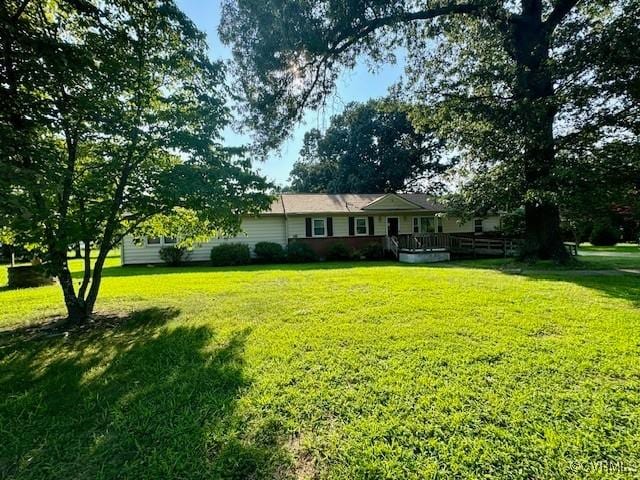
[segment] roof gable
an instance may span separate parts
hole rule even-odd
[[[362,210],[368,211],[377,210],[410,210],[423,209],[422,206],[398,195],[394,193],[389,193],[378,198],[362,208]]]
[[[276,214],[294,215],[309,214],[343,214],[385,211],[426,211],[433,212],[444,211],[444,207],[428,197],[424,194],[413,193],[409,194],[397,194],[393,193],[385,194],[335,194],[285,193],[279,196],[280,203],[274,202],[269,213]]]

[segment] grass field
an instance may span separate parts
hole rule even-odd
[[[37,330],[29,326],[62,314],[60,292],[56,286],[16,291],[0,290],[0,479],[81,478],[184,478],[265,479],[306,478],[357,479],[485,478],[637,478],[640,474],[640,276],[632,273],[523,268],[517,274],[498,261],[461,262],[429,266],[410,266],[387,262],[209,268],[119,267],[116,256],[110,258],[99,303],[100,324],[80,331]],[[633,249],[630,256],[589,256],[584,266],[640,268]]]

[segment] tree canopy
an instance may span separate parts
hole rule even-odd
[[[332,117],[330,125],[323,134],[315,128],[306,133],[299,160],[294,164],[290,177],[292,190],[302,192],[354,193],[409,191],[439,192],[442,186],[438,177],[448,166],[440,163],[441,144],[431,133],[417,131],[409,118],[406,108],[396,102],[380,100],[372,100],[364,104],[350,103],[341,114]]]
[[[477,178],[489,189],[474,188],[481,202],[500,209],[523,205],[525,209],[526,251],[531,257],[566,259],[560,235],[560,194],[569,164],[573,175],[582,175],[591,170],[591,162],[615,142],[619,151],[634,152],[638,147],[638,84],[639,0],[608,1],[548,0],[491,1],[483,0],[414,2],[407,0],[351,0],[306,2],[294,0],[225,0],[221,37],[233,47],[238,82],[243,92],[246,122],[257,131],[257,139],[264,148],[274,147],[285,137],[306,108],[318,108],[334,90],[338,76],[364,56],[373,66],[393,60],[398,47],[407,52],[406,79],[394,89],[400,99],[415,106],[410,116],[417,128],[429,124],[464,160],[469,185]]]
[[[15,242],[37,248],[61,283],[69,316],[78,321],[86,318],[94,309],[106,254],[127,234],[135,234],[152,224],[157,215],[196,217],[201,230],[237,230],[241,213],[258,211],[269,204],[264,180],[252,172],[250,162],[241,152],[225,149],[220,143],[220,131],[228,121],[223,64],[209,60],[204,36],[171,0],[118,0],[105,2],[83,0],[3,1],[1,8],[2,49],[0,75],[0,186],[3,192],[0,202],[0,227],[13,236]],[[84,276],[77,290],[67,266],[67,247],[83,241],[86,251]],[[99,255],[92,266],[88,249],[98,247]]]

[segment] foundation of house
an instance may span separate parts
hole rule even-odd
[[[441,262],[450,260],[450,253],[447,251],[442,250],[438,251],[418,251],[414,252],[408,251],[399,251],[399,262],[416,264]]]

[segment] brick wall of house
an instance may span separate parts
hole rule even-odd
[[[372,243],[377,243],[383,246],[384,236],[352,236],[348,237],[333,237],[311,238],[290,238],[289,243],[295,242],[306,243],[321,257],[325,257],[329,248],[334,244],[339,243],[345,244],[355,250],[363,248],[363,247]]]

